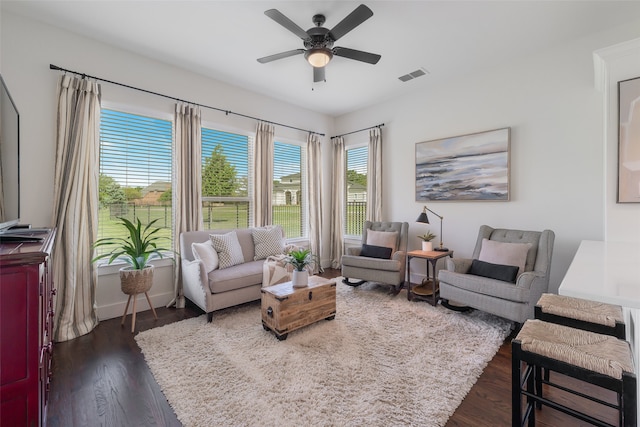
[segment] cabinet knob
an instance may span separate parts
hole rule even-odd
[[[266,312],[269,317],[273,317],[273,311],[272,307],[268,307],[266,311]]]

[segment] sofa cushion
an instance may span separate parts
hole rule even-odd
[[[381,231],[367,230],[366,241],[365,243],[369,245],[388,247],[392,249],[395,253],[397,246],[398,232],[391,232]]]
[[[385,259],[390,259],[392,254],[392,249],[388,247],[384,246],[377,246],[373,245],[363,244],[361,249],[360,256],[367,257]]]
[[[264,261],[260,260],[258,261],[251,261],[243,263],[223,269],[218,269],[213,271],[208,274],[209,284],[209,288],[212,293],[220,293],[234,290],[242,288],[261,284],[263,277],[263,265]]]
[[[478,259],[481,261],[497,264],[515,266],[519,267],[518,274],[525,272],[525,265],[528,251],[532,247],[532,243],[512,243],[495,241],[484,238],[482,241],[482,245]]]
[[[244,258],[238,238],[235,231],[230,232],[225,234],[211,234],[210,237],[212,243],[215,250],[218,254],[219,260],[219,266],[221,270],[244,262]]]
[[[490,263],[474,259],[469,270],[468,274],[485,277],[512,283],[516,282],[518,271],[518,267],[516,266],[505,265]]]
[[[283,236],[282,227],[278,225],[270,227],[261,227],[252,229],[252,236],[255,247],[255,253],[254,260],[266,259],[268,257],[282,254],[284,250],[284,246],[285,242]]]
[[[195,242],[191,244],[192,248],[193,256],[195,260],[201,260],[204,265],[205,272],[208,273],[218,268],[219,264],[219,260],[218,255],[213,246],[211,240],[201,243]]]

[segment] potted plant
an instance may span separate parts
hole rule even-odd
[[[308,249],[304,249],[300,248],[289,252],[285,259],[285,263],[293,266],[292,283],[293,287],[304,287],[308,286],[308,280],[309,270],[313,269],[317,264],[317,257]]]
[[[153,265],[147,263],[151,258],[163,258],[163,252],[173,252],[172,250],[158,246],[158,242],[163,238],[157,235],[161,228],[153,226],[158,219],[152,221],[143,228],[139,218],[135,224],[123,217],[118,217],[120,224],[127,230],[128,234],[127,238],[115,237],[108,237],[97,240],[94,244],[94,248],[104,247],[111,250],[93,258],[92,263],[108,257],[107,263],[110,264],[117,259],[122,259],[129,265],[120,269],[121,288],[124,293],[130,295],[135,295],[139,293],[145,293],[151,288],[153,280]]]
[[[429,231],[431,230],[427,230],[425,234],[417,236],[422,240],[422,250],[425,251],[432,251],[433,249],[433,245],[431,241],[433,239],[437,236]]]

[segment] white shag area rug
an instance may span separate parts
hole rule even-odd
[[[510,322],[477,311],[457,313],[440,306],[435,308],[425,302],[407,301],[405,291],[396,296],[387,295],[388,288],[371,283],[354,288],[345,285],[337,278],[337,313],[334,320],[320,322],[290,333],[285,341],[278,341],[273,333],[263,330],[259,302],[217,312],[212,323],[207,323],[205,315],[139,333],[136,339],[153,374],[180,421],[187,426],[444,426],[501,345],[510,330]]]

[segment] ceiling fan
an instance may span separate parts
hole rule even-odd
[[[256,61],[266,63],[304,53],[306,60],[313,66],[314,82],[325,81],[325,67],[334,56],[342,57],[372,64],[376,64],[382,56],[376,54],[342,47],[333,47],[333,43],[371,17],[374,13],[366,6],[363,3],[330,30],[322,26],[325,22],[325,16],[321,14],[314,15],[312,19],[315,26],[305,31],[283,14],[276,9],[269,9],[263,13],[302,39],[305,49],[296,49],[260,58]]]

